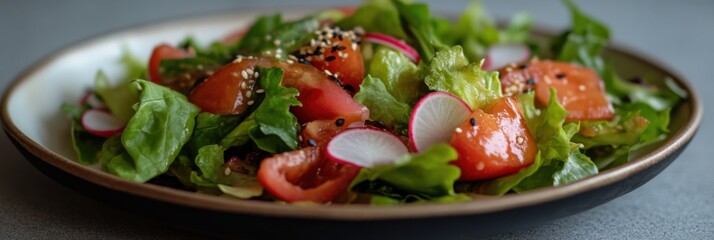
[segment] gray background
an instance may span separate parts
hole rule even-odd
[[[714,166],[710,138],[714,136],[714,126],[708,122],[714,109],[714,95],[707,92],[714,89],[714,81],[711,74],[714,61],[714,33],[711,26],[714,21],[714,1],[697,0],[683,1],[577,1],[587,12],[611,26],[615,41],[647,53],[677,70],[693,83],[702,95],[705,107],[704,120],[697,136],[686,151],[667,169],[646,185],[622,197],[588,211],[531,228],[493,236],[493,238],[564,239],[710,239],[714,237]],[[324,7],[324,1],[311,0],[283,2],[270,0],[250,1],[113,1],[109,0],[95,1],[19,1],[0,0],[0,89],[4,89],[23,69],[50,53],[81,39],[125,27],[154,21],[227,10],[279,7],[283,9],[308,6]],[[0,239],[50,238],[85,239],[104,239],[201,238],[196,236],[162,226],[150,219],[122,211],[74,192],[44,176],[23,159],[6,137],[1,135],[0,143]],[[535,15],[540,25],[557,28],[565,27],[569,21],[568,14],[560,2],[555,0],[541,1],[485,0],[492,14],[498,17],[506,17],[519,10],[529,10]],[[436,11],[459,12],[466,5],[466,1],[430,1]],[[342,5],[356,1],[332,1],[329,5]]]

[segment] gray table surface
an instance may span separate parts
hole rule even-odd
[[[714,21],[714,1],[699,0],[681,1],[624,1],[608,0],[604,1],[578,1],[585,10],[611,26],[615,41],[647,53],[677,70],[694,84],[703,97],[705,112],[699,133],[682,155],[655,179],[631,193],[588,211],[530,228],[493,236],[491,238],[541,239],[714,239],[714,180],[711,142],[707,144],[707,139],[714,136],[714,127],[709,121],[714,111],[714,95],[707,93],[714,89],[711,71],[714,63],[714,33],[711,26]],[[114,1],[66,0],[62,1],[0,0],[0,89],[4,89],[20,71],[52,52],[81,39],[125,27],[154,21],[234,9],[246,9],[280,7],[284,9],[303,6],[324,6],[324,1],[312,0],[282,2],[270,0],[252,1],[194,1],[188,0]],[[165,227],[140,215],[125,212],[72,191],[44,176],[25,161],[3,133],[0,140],[0,239],[144,239],[167,238],[177,239],[202,237]],[[513,0],[502,1],[486,0],[486,4],[494,16],[505,18],[516,11],[529,10],[536,16],[538,24],[556,28],[566,27],[570,19],[563,6],[556,0],[541,1]],[[466,1],[431,1],[433,10],[458,12],[466,5]],[[329,5],[343,5],[355,1],[332,1]]]

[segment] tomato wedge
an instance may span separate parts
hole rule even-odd
[[[263,160],[258,172],[258,180],[272,195],[287,202],[310,201],[324,203],[336,200],[345,192],[354,178],[359,172],[359,167],[329,161],[324,153],[325,147],[331,138],[339,132],[347,128],[344,120],[339,119],[335,120],[328,120],[314,121],[306,124],[302,134],[303,144],[309,146],[301,149],[277,155]]]
[[[369,117],[369,111],[365,106],[353,100],[351,96],[330,79],[321,71],[309,65],[297,63],[288,64],[272,59],[245,58],[240,61],[236,61],[221,68],[191,91],[189,95],[189,100],[198,106],[204,111],[216,114],[240,114],[252,104],[256,89],[254,76],[243,77],[245,71],[254,72],[255,67],[281,67],[285,71],[282,82],[283,86],[296,88],[301,94],[296,98],[304,105],[300,107],[293,107],[291,110],[302,124],[315,120],[345,118],[347,122],[364,121]]]
[[[149,62],[148,68],[149,80],[156,83],[163,84],[164,82],[161,76],[160,69],[160,65],[162,60],[167,59],[179,59],[192,57],[194,54],[181,48],[177,48],[165,43],[160,44],[153,49]]]
[[[306,54],[306,59],[315,67],[326,72],[328,76],[342,86],[352,94],[357,92],[361,83],[364,78],[364,64],[361,52],[354,33],[350,31],[342,31],[338,29],[324,30],[311,42],[311,45],[301,48],[301,52]]]
[[[483,110],[477,109],[457,128],[452,137],[451,144],[458,152],[459,158],[453,163],[461,169],[461,180],[470,181],[494,178],[515,172],[533,163],[537,152],[537,147],[534,140],[529,131],[517,101],[512,98],[501,98]]]
[[[554,88],[557,92],[558,101],[568,112],[567,121],[597,120],[611,120],[614,116],[614,109],[606,97],[603,84],[596,72],[591,69],[564,62],[534,60],[527,64],[519,66],[509,66],[500,70],[503,93],[507,96],[516,95],[524,91],[536,91],[536,101],[543,106],[547,106],[550,96],[549,88]]]

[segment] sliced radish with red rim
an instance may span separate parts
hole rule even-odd
[[[110,137],[117,134],[121,133],[123,131],[125,124],[124,122],[118,119],[113,115],[107,111],[98,109],[91,109],[84,112],[81,117],[81,121],[82,127],[90,133],[97,136],[104,137]]]
[[[418,53],[414,48],[402,41],[392,37],[388,35],[377,33],[367,33],[363,38],[364,41],[378,44],[385,45],[398,51],[402,52],[408,58],[415,63],[417,63],[420,61],[420,57]]]
[[[83,97],[79,103],[83,105],[88,104],[91,108],[104,109],[107,107],[104,104],[98,97],[95,92],[87,92]]]
[[[531,54],[530,49],[526,46],[522,44],[506,43],[494,45],[488,48],[487,56],[484,63],[482,67],[483,69],[488,71],[497,70],[510,64],[519,64],[525,62],[529,59]]]
[[[384,165],[392,163],[400,157],[409,153],[406,145],[396,136],[388,132],[372,128],[365,127],[363,128],[352,128],[338,134],[327,144],[327,155],[331,160],[360,167],[371,167],[379,165]]]
[[[421,98],[414,108],[411,114],[409,124],[409,136],[411,148],[417,152],[426,149],[432,145],[439,143],[448,143],[452,137],[453,131],[472,113],[471,109],[464,101],[453,95],[447,92],[433,92]]]

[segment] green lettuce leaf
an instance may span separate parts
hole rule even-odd
[[[141,90],[140,101],[135,106],[136,111],[127,124],[121,136],[122,143],[130,158],[111,159],[107,164],[107,170],[111,173],[126,179],[139,182],[147,181],[166,172],[183,146],[189,139],[194,127],[195,117],[199,111],[197,107],[188,102],[185,96],[167,88],[144,80],[136,80],[135,86]]]
[[[197,115],[194,131],[187,146],[189,146],[191,153],[195,155],[201,147],[217,143],[223,139],[234,129],[235,129],[240,122],[240,116],[232,115],[217,115],[206,112],[202,112]]]
[[[119,63],[124,67],[124,74],[123,76],[116,86],[112,86],[106,74],[100,70],[97,74],[95,80],[95,91],[109,110],[113,114],[119,119],[123,121],[128,121],[134,113],[132,106],[139,100],[138,93],[135,87],[131,86],[130,82],[138,78],[145,78],[146,74],[147,74],[146,65],[133,56],[128,50],[124,49]]]
[[[502,96],[500,81],[497,72],[486,71],[481,69],[481,63],[469,63],[464,54],[461,46],[453,46],[453,47],[436,52],[435,56],[428,64],[424,65],[422,72],[426,84],[430,90],[450,92],[463,100],[473,108],[478,108],[486,105]]]
[[[387,89],[383,82],[379,79],[368,75],[363,81],[360,86],[360,91],[354,96],[354,100],[364,105],[370,109],[370,119],[372,120],[381,122],[388,126],[392,126],[398,129],[405,129],[408,124],[411,111],[411,107],[405,103],[396,99]]]
[[[255,142],[258,147],[263,150],[272,153],[278,153],[296,149],[298,145],[298,139],[297,135],[300,129],[297,119],[289,110],[291,106],[302,106],[296,97],[299,93],[295,88],[287,88],[280,85],[283,75],[283,70],[279,68],[273,68],[269,69],[259,68],[257,70],[260,76],[258,82],[265,91],[264,98],[258,107],[242,122],[226,136],[221,141],[221,145],[224,147],[238,146],[247,143],[248,137]]]
[[[237,51],[247,53],[247,54],[256,53],[260,52],[265,44],[271,41],[266,41],[266,36],[268,36],[273,32],[280,26],[282,22],[281,17],[278,13],[274,15],[267,15],[258,17],[254,24],[250,27],[246,33],[240,41],[237,47]]]
[[[244,199],[262,195],[263,188],[254,176],[250,176],[232,171],[225,166],[224,156],[222,147],[218,145],[208,145],[201,148],[195,160],[195,164],[199,170],[191,172],[191,181],[203,190],[208,192],[217,190],[227,195]]]
[[[359,7],[353,15],[343,19],[336,24],[343,29],[352,29],[356,27],[362,27],[367,32],[374,32],[389,35],[398,39],[405,39],[408,37],[402,28],[402,24],[399,18],[399,13],[392,2],[381,0],[368,0]]]
[[[456,194],[454,190],[454,184],[460,175],[460,170],[458,167],[448,164],[457,158],[457,153],[451,146],[444,144],[437,144],[418,154],[404,156],[398,159],[395,164],[362,169],[359,174],[353,181],[350,188],[356,189],[357,191],[380,195],[384,197],[395,199],[400,202],[408,198],[413,198],[413,200],[425,200],[434,199],[451,196],[453,200],[464,199],[468,199],[468,197]]]
[[[433,30],[432,18],[427,4],[419,3],[405,3],[400,0],[391,0],[399,13],[399,17],[402,24],[401,26],[408,37],[409,35],[408,43],[418,51],[422,60],[426,61],[430,61],[437,50],[445,47],[436,35],[434,29]]]
[[[61,111],[66,115],[71,118],[72,122],[70,131],[71,133],[71,140],[73,148],[77,156],[77,161],[82,164],[89,165],[96,163],[98,159],[98,154],[101,150],[103,143],[105,139],[91,134],[84,129],[81,124],[81,115],[90,108],[86,105],[84,106],[64,103],[61,107]]]
[[[474,191],[481,194],[490,195],[501,196],[508,192],[515,187],[520,184],[525,179],[529,177],[535,173],[539,170],[542,164],[542,159],[541,154],[539,151],[534,161],[531,165],[518,171],[517,173],[494,179],[486,181],[480,184],[476,184],[477,188],[468,191]]]
[[[288,53],[296,51],[313,37],[313,32],[318,29],[318,20],[313,16],[309,16],[295,21],[283,22],[280,15],[272,15],[270,16],[261,16],[248,31],[239,44],[236,52],[242,54],[261,54],[270,51],[269,57],[276,57],[282,59],[286,58]]]
[[[373,77],[381,80],[387,91],[398,101],[412,105],[417,102],[420,94],[423,90],[424,86],[418,72],[418,67],[400,52],[391,49],[387,47],[378,47],[372,59],[369,63],[367,73]]]

